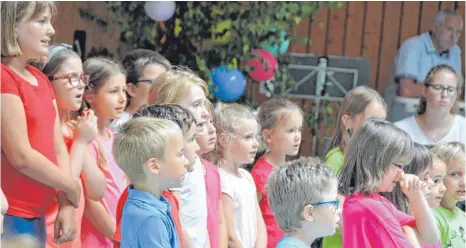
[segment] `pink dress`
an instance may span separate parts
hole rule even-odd
[[[100,154],[98,151],[99,143],[100,141],[100,146],[105,157],[107,167],[102,169],[106,180],[107,187],[103,198],[100,202],[111,216],[116,223],[116,215],[117,205],[119,198],[126,186],[125,174],[116,163],[113,157],[112,148],[114,137],[114,133],[109,129],[106,130],[110,133],[110,138],[100,136],[90,144],[90,151],[96,160],[97,164],[100,164]],[[93,226],[91,222],[84,217],[82,223],[82,229],[81,238],[83,247],[90,247],[109,248],[113,247],[112,241],[106,237]]]
[[[206,190],[207,206],[207,229],[209,234],[210,246],[212,248],[217,248],[221,245],[219,244],[220,234],[219,203],[221,199],[221,193],[220,176],[217,167],[207,160],[201,159],[204,166],[206,172],[205,177]]]

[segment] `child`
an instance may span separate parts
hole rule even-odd
[[[418,235],[422,245],[432,245],[439,241],[439,235],[433,215],[422,192],[421,183],[417,176],[403,173],[403,168],[410,162],[414,144],[406,133],[389,122],[382,120],[367,120],[350,139],[339,180],[339,190],[346,198],[343,206],[343,247],[413,247],[403,232],[402,226],[411,226]],[[380,195],[380,192],[390,192],[398,182],[410,202],[414,217],[408,215],[400,211],[389,201]]]
[[[129,190],[128,198],[123,210],[121,228],[122,228],[121,247],[169,247],[176,248],[180,247],[178,235],[175,228],[175,224],[170,213],[171,204],[162,195],[162,191],[175,187],[180,187],[188,162],[184,155],[184,149],[182,132],[179,126],[171,120],[143,117],[132,119],[122,126],[120,131],[116,136],[113,148],[114,157],[133,185]]]
[[[258,120],[261,127],[263,140],[268,150],[268,152],[260,158],[253,167],[251,173],[258,191],[257,196],[262,215],[267,229],[267,234],[268,248],[274,248],[280,239],[285,235],[284,231],[280,229],[270,208],[265,187],[267,180],[273,169],[285,163],[286,156],[294,156],[298,154],[301,141],[301,136],[303,121],[302,112],[298,105],[284,98],[273,98],[260,105],[258,112]]]
[[[462,248],[466,246],[465,230],[466,226],[465,222],[466,218],[466,214],[457,207],[455,206],[458,201],[465,201],[465,148],[463,143],[455,142],[448,143],[435,146],[432,151],[440,157],[447,164],[447,172],[443,182],[445,184],[446,190],[441,201],[440,206],[434,210],[434,214],[437,221],[437,225],[440,231],[441,240],[443,247]]]
[[[385,102],[378,92],[366,86],[358,86],[348,92],[343,100],[338,115],[338,122],[327,152],[325,156],[325,164],[331,168],[335,174],[339,173],[343,164],[345,151],[351,134],[356,132],[365,120],[372,118],[378,118],[385,119],[387,116],[387,106]],[[323,238],[322,247],[325,248],[340,248],[342,245],[341,229],[343,228],[343,221],[340,221],[339,230],[334,235]],[[343,201],[340,202],[340,207],[343,207]]]
[[[90,58],[83,65],[84,73],[90,75],[90,79],[84,94],[84,98],[94,112],[98,119],[97,126],[98,135],[96,139],[91,142],[90,149],[92,155],[95,160],[104,174],[107,184],[103,199],[100,201],[94,201],[86,198],[85,217],[82,224],[82,243],[83,247],[112,247],[111,241],[116,228],[115,217],[118,199],[125,188],[127,184],[124,173],[117,165],[112,154],[112,146],[114,138],[114,134],[109,128],[110,120],[119,118],[123,112],[126,102],[126,85],[125,72],[119,65],[112,61],[104,58]]]
[[[245,106],[238,104],[219,104],[216,109],[214,121],[217,132],[217,146],[218,160],[213,162],[219,167],[221,182],[222,198],[228,235],[228,246],[233,247],[254,248],[252,247],[263,248],[267,247],[267,236],[263,219],[261,215],[257,199],[256,188],[251,175],[244,169],[240,166],[253,162],[259,145],[256,139],[259,128],[255,115],[252,110]]]
[[[11,1],[1,3],[1,52],[2,56],[1,71],[1,147],[2,152],[1,161],[1,187],[9,204],[8,212],[4,217],[4,237],[26,234],[37,238],[41,247],[45,246],[45,220],[44,215],[56,197],[62,206],[78,206],[81,192],[78,181],[71,174],[67,150],[61,132],[54,94],[47,77],[36,68],[27,64],[28,61],[37,60],[48,55],[50,47],[50,42],[55,32],[51,24],[56,12],[56,8],[53,2],[45,1],[27,1],[23,2]],[[56,221],[61,241],[70,241],[74,239],[74,211],[69,210],[63,213]]]
[[[207,98],[206,103],[206,107],[209,113],[209,117],[205,123],[204,131],[196,137],[196,139],[200,147],[201,161],[206,171],[205,175],[207,203],[208,207],[207,220],[207,229],[209,233],[210,243],[211,248],[227,247],[228,243],[227,231],[224,217],[220,179],[220,175],[217,167],[208,160],[209,154],[215,149],[216,141],[216,130],[213,124],[213,120],[214,110],[213,105]]]
[[[122,65],[127,73],[127,95],[128,103],[125,111],[120,118],[112,121],[110,127],[114,132],[118,132],[119,127],[129,120],[138,109],[145,104],[147,104],[147,100],[151,84],[159,75],[167,71],[171,66],[168,60],[155,51],[144,49],[136,49],[129,52],[122,61]]]
[[[197,156],[196,154],[199,150],[199,147],[195,139],[196,133],[196,127],[194,119],[190,112],[178,105],[172,104],[165,105],[155,105],[145,106],[139,109],[132,118],[144,117],[148,117],[166,119],[173,121],[180,127],[183,133],[184,147],[184,152],[185,156],[188,160],[187,171],[192,173],[194,164]],[[170,190],[164,190],[162,194],[170,203],[172,206],[171,211],[171,215],[174,221],[178,235],[181,248],[187,243],[186,247],[191,247],[191,240],[188,235],[184,232],[180,222],[179,213],[179,202]],[[121,214],[123,210],[123,207],[128,197],[128,187],[120,197],[117,210],[117,229],[113,238],[116,243],[116,247],[119,247],[121,236]]]
[[[206,98],[209,92],[208,87],[205,81],[188,69],[183,67],[175,67],[159,76],[152,84],[148,99],[148,104],[177,104],[185,108],[191,112],[196,122],[197,128],[197,134],[202,134],[208,115],[205,105]],[[207,196],[205,178],[206,170],[197,155],[193,172],[187,174],[183,183],[181,189],[171,189],[179,193],[181,204],[180,215],[183,227],[185,227],[196,248],[203,248],[210,241],[209,234],[207,230],[207,208],[216,207],[207,205]],[[174,195],[178,196],[178,193]]]
[[[104,176],[88,152],[89,143],[96,137],[97,128],[97,119],[91,109],[87,114],[75,120],[70,120],[70,114],[80,109],[83,99],[84,89],[88,82],[90,76],[83,74],[82,62],[80,56],[72,50],[70,45],[62,44],[53,47],[47,58],[47,62],[42,67],[42,72],[47,75],[51,82],[57,101],[57,105],[62,133],[70,156],[71,170],[74,177],[81,178],[80,183],[81,189],[83,193],[80,200],[83,203],[75,210],[76,237],[72,242],[68,242],[59,246],[60,240],[56,240],[54,228],[54,223],[57,216],[61,215],[63,210],[58,208],[58,203],[56,202],[48,209],[46,217],[47,239],[47,247],[82,247],[81,242],[81,224],[84,211],[84,205],[85,197],[97,201],[103,197],[106,188],[106,184]]]
[[[281,239],[276,248],[287,248],[291,247],[300,248],[309,248],[316,238],[330,235],[335,233],[339,217],[338,211],[339,205],[339,200],[337,197],[337,180],[334,173],[317,158],[310,158],[302,157],[298,159],[290,162],[286,166],[277,167],[270,176],[267,182],[268,201],[280,228],[288,234]]]

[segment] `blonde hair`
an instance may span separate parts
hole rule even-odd
[[[185,97],[192,88],[193,85],[196,85],[202,88],[206,97],[208,96],[209,92],[208,87],[206,82],[188,68],[186,67],[172,67],[171,69],[163,73],[157,77],[151,86],[149,95],[149,99],[154,100],[149,103],[152,104],[156,104],[179,103],[181,99]]]
[[[226,135],[228,141],[232,141],[237,136],[237,130],[240,126],[242,121],[247,120],[252,120],[257,121],[256,115],[252,109],[244,105],[236,103],[231,103],[227,104],[218,102],[215,108],[214,115],[214,125],[216,129],[218,138],[221,135]],[[218,165],[219,160],[223,158],[223,153],[222,149],[217,141],[216,147],[212,153],[211,162]]]
[[[337,188],[337,179],[329,167],[326,166],[319,158],[307,157],[302,157],[283,166],[278,167],[268,178],[266,187],[268,194],[268,199],[270,206],[281,229],[288,233],[296,231],[302,227],[301,223],[304,219],[302,214],[305,207],[322,201],[326,199],[327,195]]]
[[[113,155],[117,163],[132,182],[137,183],[141,183],[145,182],[147,178],[145,166],[147,159],[154,158],[163,160],[166,151],[168,147],[167,143],[171,135],[178,131],[181,133],[180,127],[174,122],[169,120],[149,117],[139,117],[129,121],[122,126],[120,130],[116,135],[113,144]]]
[[[1,55],[5,57],[10,57],[21,56],[22,52],[18,43],[15,29],[18,24],[23,21],[29,21],[37,18],[49,10],[52,20],[56,14],[56,7],[53,1],[6,1],[1,3]]]
[[[458,161],[462,163],[463,165],[465,162],[465,146],[463,143],[459,142],[450,142],[448,143],[440,144],[433,147],[431,150],[436,155],[447,164],[447,166],[454,162]]]

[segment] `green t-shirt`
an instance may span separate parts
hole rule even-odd
[[[466,214],[462,210],[457,207],[452,211],[441,206],[434,209],[433,212],[436,219],[438,228],[440,232],[442,245],[443,248],[462,248],[466,247],[466,237],[465,233],[466,223]]]
[[[334,147],[326,154],[325,159],[325,164],[336,174],[340,171],[343,165],[344,158],[344,154],[341,152],[340,147]],[[326,237],[323,238],[322,248],[341,248],[342,246],[342,236],[339,230],[336,230],[336,232],[334,235]]]

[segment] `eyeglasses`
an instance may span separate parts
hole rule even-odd
[[[68,81],[71,86],[71,87],[75,87],[79,85],[80,81],[82,81],[83,82],[85,86],[87,86],[89,82],[90,76],[85,74],[78,75],[76,74],[71,74],[62,76],[54,77],[56,76],[50,77],[49,76],[49,80],[53,81],[54,80],[64,79],[68,79]]]
[[[154,79],[148,79],[144,80],[139,80],[135,82],[137,83],[144,83],[151,84],[156,80]]]
[[[329,204],[333,206],[334,210],[335,213],[338,210],[340,202],[340,199],[337,199],[333,201],[326,201],[320,202],[313,204],[310,205],[317,206],[327,204]]]
[[[450,86],[446,86],[430,84],[425,84],[426,87],[432,87],[434,91],[438,94],[442,94],[446,89],[446,91],[448,95],[452,95],[456,93],[457,89],[457,87]]]

